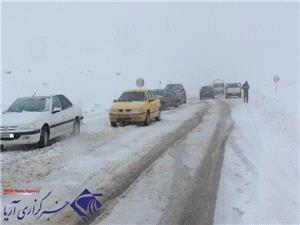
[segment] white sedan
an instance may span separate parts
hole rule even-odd
[[[68,133],[72,133],[76,135],[80,133],[80,125],[83,118],[81,110],[78,106],[73,105],[64,95],[54,95],[52,96],[46,96],[19,98],[2,114],[2,123],[0,127],[1,143],[1,150],[4,146],[26,144],[33,144],[37,143],[40,148],[44,147],[48,145],[50,140],[61,135]]]

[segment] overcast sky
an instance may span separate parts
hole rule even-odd
[[[115,80],[116,72],[121,74],[123,85],[128,86],[129,82],[134,84],[136,77],[144,77],[147,84],[152,87],[157,86],[158,82],[182,82],[188,87],[199,87],[217,78],[227,81],[243,81],[247,79],[255,85],[258,81],[271,82],[273,75],[280,75],[282,80],[294,81],[298,79],[299,67],[299,8],[297,3],[139,3],[3,3],[3,63],[4,69],[13,71],[16,76],[22,76],[29,71],[40,80],[56,79],[58,83],[67,79],[85,74],[92,74],[92,81],[102,82],[108,85]]]

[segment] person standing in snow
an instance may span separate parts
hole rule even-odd
[[[242,85],[244,100],[244,103],[248,103],[249,95],[249,91],[250,85],[249,87],[248,81],[244,81],[246,82]]]

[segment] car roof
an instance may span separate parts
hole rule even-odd
[[[21,97],[17,99],[33,99],[46,98],[50,98],[54,96],[59,96],[63,94],[54,94],[52,95],[47,95],[43,96],[45,95],[41,96],[33,96]]]
[[[233,83],[226,83],[226,85],[229,84],[242,84],[240,82],[237,82]]]
[[[29,97],[21,97],[17,99],[34,99],[45,98],[49,98],[52,96],[33,96]]]
[[[125,91],[127,92],[145,92],[149,90],[145,88],[132,88],[134,89],[129,89]]]
[[[166,85],[167,86],[172,86],[179,85],[183,85],[180,83],[171,83]]]

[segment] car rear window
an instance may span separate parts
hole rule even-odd
[[[214,86],[216,88],[220,88],[224,87],[224,83],[215,83]]]

